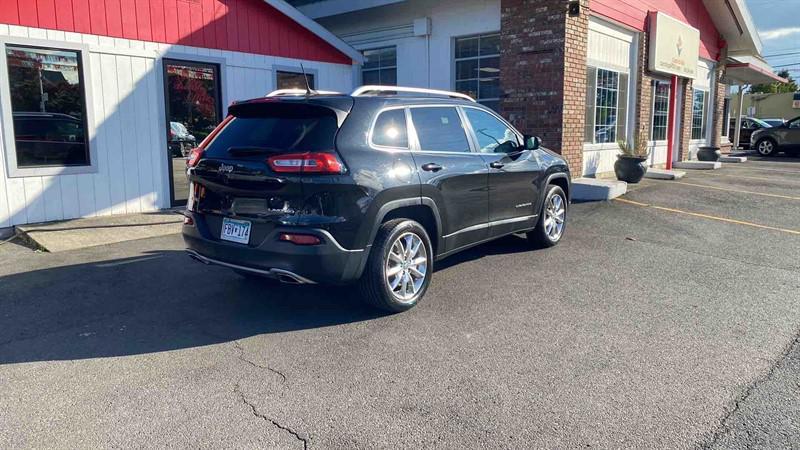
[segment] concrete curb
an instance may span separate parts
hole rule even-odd
[[[747,157],[745,156],[721,156],[719,160],[720,162],[729,163],[742,163],[747,161]]]
[[[673,163],[673,167],[681,169],[708,170],[714,170],[718,169],[722,167],[722,163],[718,161],[681,161]]]
[[[663,180],[677,180],[683,178],[687,172],[682,171],[668,170],[665,169],[649,168],[645,175],[645,178]]]
[[[572,180],[572,200],[581,202],[586,201],[607,201],[623,195],[627,192],[627,183],[622,181],[614,180],[604,180],[589,178],[577,178]]]

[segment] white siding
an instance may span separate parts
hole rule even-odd
[[[0,25],[0,37],[18,37],[23,45],[26,38],[47,40],[49,46],[58,47],[60,42],[80,43],[89,46],[89,53],[83,55],[85,68],[91,72],[86,101],[93,107],[95,121],[90,128],[90,145],[97,150],[96,173],[9,178],[3,139],[0,134],[0,227],[29,223],[101,215],[145,212],[169,207],[170,196],[169,192],[161,57],[171,57],[201,61],[206,56],[221,64],[223,114],[231,101],[262,96],[274,89],[273,66],[299,66],[300,60],[209,49],[203,49],[14,26]],[[306,61],[301,61],[307,69],[317,71],[317,88],[347,92],[353,89],[353,66]]]
[[[500,31],[500,0],[424,0],[389,5],[321,19],[320,23],[352,46],[360,50],[392,46],[397,47],[397,84],[405,86],[426,87],[449,90],[454,88],[453,38]],[[431,36],[413,36],[413,20],[424,17],[431,18]]]

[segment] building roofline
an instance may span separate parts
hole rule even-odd
[[[266,3],[273,7],[277,10],[325,41],[357,63],[362,64],[364,59],[362,54],[349,45],[325,28],[283,0],[262,0]]]

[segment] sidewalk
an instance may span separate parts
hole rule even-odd
[[[49,252],[57,252],[166,235],[180,233],[183,220],[183,216],[172,211],[137,214],[109,216],[44,223],[23,225],[17,226],[17,231],[23,239],[33,246]]]

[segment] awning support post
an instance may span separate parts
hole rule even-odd
[[[675,131],[676,113],[676,105],[678,82],[678,77],[674,75],[671,77],[670,89],[667,134],[667,153],[666,170],[672,170],[673,152],[673,147],[675,143],[674,135]]]
[[[742,112],[744,100],[744,91],[745,85],[739,85],[739,102],[734,133],[734,149],[739,151],[740,143],[740,134],[741,128]]]

